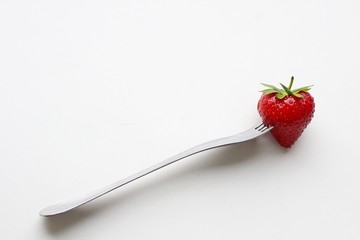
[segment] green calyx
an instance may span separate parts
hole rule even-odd
[[[299,88],[293,90],[291,89],[294,81],[294,77],[292,76],[288,87],[280,83],[282,89],[276,87],[272,85],[261,83],[264,86],[268,88],[261,91],[259,92],[264,92],[262,93],[267,94],[276,93],[276,97],[279,99],[282,99],[287,96],[292,95],[296,96],[296,97],[300,98],[304,97],[298,92],[305,91],[309,91],[313,85],[303,87]]]

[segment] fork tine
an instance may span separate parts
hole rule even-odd
[[[254,128],[257,130],[261,129],[264,125],[264,123],[262,123],[256,127]]]
[[[264,125],[263,128],[260,129],[261,132],[263,132],[267,130],[268,128],[268,126]]]
[[[254,128],[257,130],[261,132],[267,131],[266,130],[270,127],[268,126],[263,123],[262,123],[256,127]]]
[[[257,129],[262,132],[266,130],[267,128],[268,127],[264,124],[260,129]]]

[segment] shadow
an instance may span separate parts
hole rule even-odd
[[[208,172],[216,173],[217,172],[228,171],[225,169],[231,168],[235,168],[240,167],[247,162],[251,161],[259,150],[257,140],[252,141],[244,142],[243,143],[226,146],[214,149],[200,153],[195,156],[184,159],[182,163],[174,163],[177,164],[182,164],[182,166],[174,173],[170,176],[168,175],[164,177],[167,179],[161,179],[158,181],[176,181],[180,179],[186,178],[196,174],[200,174],[204,175]]]
[[[209,169],[214,169],[222,171],[222,168],[234,167],[242,164],[246,161],[251,160],[255,154],[259,151],[258,146],[258,142],[255,140],[251,141],[245,142],[238,144],[232,145],[216,149],[208,154],[207,158],[202,161],[198,161],[198,166],[196,166],[194,170],[200,170],[198,171]]]
[[[116,208],[120,206],[127,206],[126,202],[130,201],[135,198],[142,194],[143,189],[133,189],[129,191],[124,191],[123,194],[117,195],[104,196],[94,202],[92,202],[64,213],[59,214],[49,217],[42,217],[42,222],[45,227],[46,231],[51,235],[55,236],[71,230],[90,221],[94,215],[98,216],[104,214],[105,216],[107,212],[112,211]]]
[[[44,217],[43,220],[44,225],[49,234],[53,235],[57,235],[76,227],[78,225],[83,224],[90,220],[92,216],[97,215],[105,214],[116,209],[117,213],[121,207],[126,208],[127,202],[133,199],[141,199],[143,195],[158,188],[174,184],[178,181],[183,181],[184,178],[190,178],[196,175],[200,175],[210,174],[206,171],[217,172],[225,171],[229,168],[241,167],[241,165],[253,159],[255,154],[261,151],[267,151],[258,146],[259,144],[256,138],[255,140],[229,146],[223,147],[200,153],[194,156],[189,157],[173,165],[184,164],[175,172],[171,172],[149,181],[144,181],[140,184],[131,187],[126,190],[119,191],[117,195],[112,194],[103,196],[95,202],[84,205],[71,211],[50,217]],[[125,186],[121,188],[126,188]]]
[[[43,223],[48,233],[52,235],[57,235],[65,230],[68,230],[75,227],[80,223],[86,221],[92,214],[93,216],[94,211],[90,211],[83,209],[80,208],[63,214],[56,215],[51,217],[43,217]]]

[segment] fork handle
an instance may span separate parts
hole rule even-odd
[[[90,193],[78,198],[72,199],[59,203],[49,206],[40,211],[40,216],[51,216],[66,212],[73,209],[85,204],[110,192],[129,183],[149,174],[153,172],[178,161],[192,155],[211,149],[234,144],[246,141],[257,137],[265,133],[271,129],[269,127],[263,131],[254,131],[254,127],[250,129],[237,135],[218,139],[207,142],[196,146],[184,151],[161,162],[128,177],[113,183],[102,188],[94,192]]]

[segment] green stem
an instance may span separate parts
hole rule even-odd
[[[290,82],[288,89],[291,90],[293,84],[294,78],[294,76],[292,76]]]

